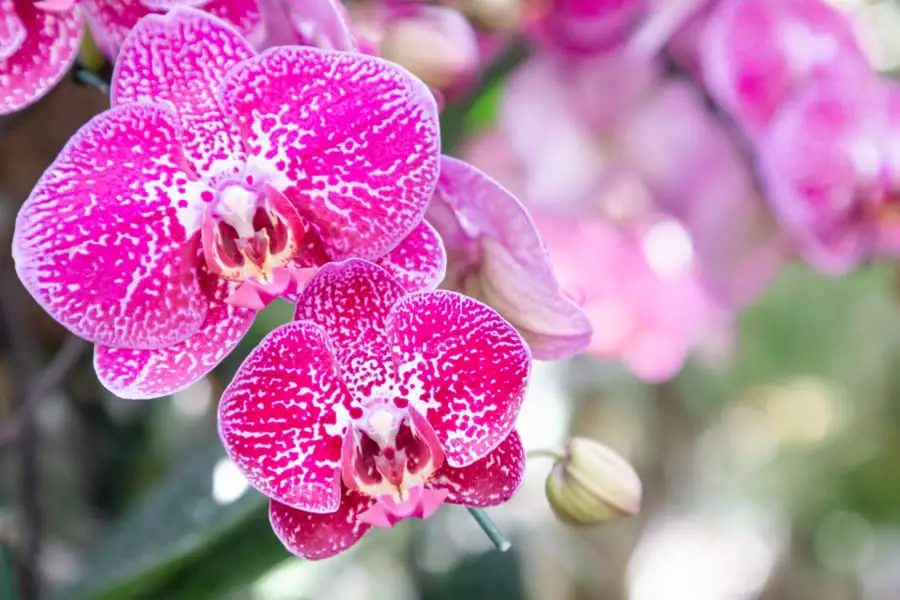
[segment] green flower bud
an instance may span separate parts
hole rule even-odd
[[[547,499],[556,516],[565,523],[578,526],[601,524],[612,520],[636,514],[640,508],[642,492],[641,482],[632,466],[618,454],[599,442],[584,438],[572,438],[567,444],[564,456],[556,462],[547,478],[545,488]]]

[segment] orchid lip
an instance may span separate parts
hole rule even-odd
[[[376,502],[363,516],[363,520],[377,526],[390,527],[400,520],[411,517],[426,518],[434,513],[447,495],[444,491],[431,489],[427,483],[443,462],[443,452],[436,435],[428,422],[414,409],[408,406],[401,409],[388,400],[376,400],[371,402],[345,434],[342,450],[341,475],[346,487],[374,498]]]
[[[302,241],[307,232],[307,226],[287,199],[267,182],[256,186],[251,176],[244,181],[224,183],[216,192],[206,191],[206,202],[201,233],[204,257],[210,270],[221,278],[241,283],[229,300],[231,304],[259,309],[282,294],[296,295],[312,274],[310,270],[297,267],[296,260]]]

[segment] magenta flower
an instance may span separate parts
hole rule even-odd
[[[35,2],[31,0],[0,0],[0,114],[7,114],[24,108],[42,97],[59,82],[74,61],[81,41],[82,27],[81,17],[76,7],[58,8],[45,2]]]
[[[115,60],[128,34],[142,18],[152,14],[161,14],[175,7],[188,6],[200,9],[230,23],[256,48],[261,49],[265,40],[266,32],[258,1],[254,0],[79,0],[82,4],[95,41],[99,49],[111,60]]]
[[[727,110],[753,139],[758,137],[785,103],[812,82],[837,81],[864,76],[870,71],[848,18],[824,0],[722,0],[711,12],[701,43],[701,57],[705,80],[714,98]]]
[[[522,480],[525,456],[514,425],[526,388],[530,367],[529,351],[515,330],[491,309],[470,298],[448,291],[408,293],[387,271],[367,261],[353,260],[324,266],[311,281],[298,300],[296,320],[275,330],[250,354],[223,395],[219,408],[219,431],[228,454],[253,486],[271,499],[270,518],[276,534],[290,551],[305,558],[319,559],[338,554],[354,544],[371,526],[390,527],[402,518],[431,516],[442,502],[481,507],[502,504],[516,492]]]
[[[367,56],[297,47],[276,48],[256,57],[247,42],[221,20],[195,10],[178,8],[163,16],[148,16],[134,30],[123,47],[112,82],[111,107],[79,130],[40,180],[18,215],[13,250],[20,278],[38,302],[67,329],[96,344],[95,366],[102,382],[121,397],[144,398],[165,395],[196,381],[226,356],[248,329],[257,310],[277,295],[294,296],[317,265],[354,256],[380,261],[413,288],[432,288],[443,278],[444,252],[436,233],[421,219],[438,176],[439,138],[435,102],[423,84],[395,65]]]
[[[459,290],[481,300],[495,309],[517,328],[527,342],[535,358],[551,360],[571,357],[583,351],[591,339],[591,325],[584,313],[560,288],[539,234],[526,210],[513,195],[483,173],[461,161],[444,156],[442,160],[440,179],[427,214],[429,220],[440,233],[448,253],[448,275],[443,284],[446,288]]]
[[[637,27],[647,8],[650,0],[546,0],[543,7],[532,26],[533,32],[538,39],[553,49],[574,53],[587,53],[608,50],[624,43]]]
[[[784,227],[795,236],[806,259],[820,270],[838,275],[871,258],[900,255],[900,154],[900,89],[896,84],[880,81],[873,75],[868,82],[852,81],[812,87],[783,109],[761,142],[761,169],[773,209]]]

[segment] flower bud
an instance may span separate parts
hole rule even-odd
[[[632,466],[621,456],[602,444],[586,438],[572,438],[567,444],[565,456],[557,461],[547,478],[545,488],[547,498],[556,516],[565,523],[578,526],[599,524],[623,517],[632,516],[639,511],[642,493],[642,485]]]
[[[456,4],[460,11],[480,27],[489,31],[511,31],[520,25],[525,7],[523,0],[459,0]]]
[[[479,60],[479,49],[475,33],[468,21],[454,9],[437,6],[426,6],[408,14],[401,13],[389,23],[384,32],[381,44],[381,56],[405,67],[431,87],[441,89],[449,88],[475,73]]]

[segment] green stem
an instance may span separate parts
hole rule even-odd
[[[504,552],[508,551],[512,545],[511,541],[498,529],[496,525],[483,509],[468,507],[466,508],[472,516],[498,550]]]
[[[565,455],[562,451],[547,449],[541,449],[535,450],[528,451],[526,455],[528,459],[541,458],[549,458],[558,461],[565,459]]]

